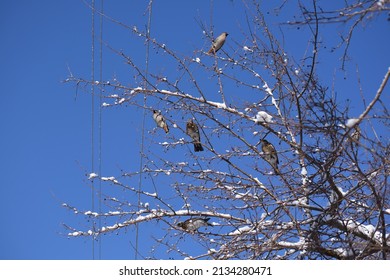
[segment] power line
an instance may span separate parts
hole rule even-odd
[[[96,85],[95,80],[95,13],[95,1],[92,0],[91,5],[91,71],[91,173],[95,171],[95,130],[95,89]],[[102,170],[102,109],[100,105],[102,103],[103,89],[101,83],[99,83],[99,100],[98,123],[98,149],[97,153],[98,157],[98,174],[101,174]],[[103,65],[103,44],[102,46],[103,38],[103,4],[104,0],[101,0],[101,7],[99,27],[100,31],[99,69],[99,81],[102,81]],[[94,180],[91,181],[91,211],[95,213],[95,207],[96,193]],[[99,181],[98,196],[98,210],[100,214],[102,212],[101,197],[101,181]],[[95,259],[96,255],[95,249],[95,236],[92,234],[92,259]],[[101,238],[99,234],[96,238],[99,242],[98,254],[98,258],[101,259]],[[93,220],[92,228],[92,232],[96,232],[96,220]],[[97,227],[101,229],[101,219],[99,215]]]
[[[143,106],[143,116],[141,130],[141,149],[140,156],[141,154],[139,170],[138,195],[138,212],[140,209],[141,187],[142,185],[143,168],[144,146],[144,133],[146,114],[146,95],[144,95]],[[152,15],[152,8],[153,0],[150,0],[148,7],[149,11],[148,21],[147,28],[147,37],[146,35],[147,43],[145,57],[145,77],[144,86],[146,90],[148,86],[147,80],[149,69],[149,60],[150,38],[151,23]],[[139,238],[139,226],[137,222],[136,226],[136,230],[135,251],[135,259],[137,259],[139,254],[138,248]]]
[[[95,115],[94,111],[95,103],[95,88],[94,84],[95,78],[95,63],[94,59],[95,55],[95,27],[94,29],[95,21],[95,16],[94,18],[95,10],[95,2],[96,1],[92,0],[91,21],[92,19],[91,28],[91,37],[92,35],[91,42],[91,83],[92,81],[91,90],[91,172],[93,173],[95,168],[94,163],[94,156],[95,152],[94,141],[94,129]],[[94,212],[95,206],[95,191],[94,180],[91,180],[91,204],[92,212]],[[92,259],[95,259],[95,254],[94,235],[92,235]],[[93,220],[92,228],[92,232],[95,232],[95,221]]]
[[[101,0],[100,24],[100,43],[99,66],[99,82],[100,80],[99,87],[99,142],[99,155],[98,162],[99,166],[98,174],[102,175],[102,108],[101,103],[102,105],[103,91],[103,87],[101,82],[103,81],[103,22],[104,4],[104,0]],[[99,213],[102,213],[102,182],[103,181],[99,180]],[[99,259],[101,259],[102,245],[102,240],[101,235],[98,236],[99,246]],[[101,223],[101,218],[99,214],[98,220],[98,224],[99,228],[102,228]]]

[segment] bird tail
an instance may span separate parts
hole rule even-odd
[[[204,218],[204,220],[208,226],[212,226],[213,228],[214,225],[210,223],[207,222],[211,219],[209,218]]]
[[[169,131],[168,125],[166,124],[164,124],[163,128],[166,133],[170,132]]]
[[[215,54],[216,52],[215,53],[215,48],[213,47],[212,46],[208,52],[206,53],[210,55],[212,54]]]
[[[194,151],[196,152],[203,151],[204,150],[200,142],[195,142],[194,145]]]

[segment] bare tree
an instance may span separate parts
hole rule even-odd
[[[143,169],[126,171],[118,176],[89,175],[89,180],[100,180],[109,186],[104,192],[104,198],[108,211],[101,213],[80,210],[64,203],[69,209],[94,219],[104,219],[104,226],[91,230],[70,228],[69,236],[97,236],[144,223],[153,223],[167,233],[158,232],[154,244],[166,246],[168,254],[194,259],[386,259],[390,256],[389,225],[390,206],[389,201],[389,138],[380,138],[378,130],[389,129],[389,111],[382,97],[390,75],[390,68],[385,72],[373,98],[366,103],[365,110],[352,118],[349,107],[339,103],[333,91],[321,83],[316,70],[318,64],[320,25],[354,21],[344,39],[343,68],[345,63],[354,28],[364,20],[389,11],[389,1],[343,1],[345,5],[338,10],[326,11],[315,0],[306,6],[300,3],[301,18],[284,24],[291,26],[307,26],[310,32],[307,55],[301,59],[289,56],[275,33],[269,27],[257,1],[244,2],[248,10],[246,40],[238,43],[233,39],[216,53],[209,55],[204,51],[196,51],[193,57],[184,57],[136,27],[123,26],[132,30],[135,39],[147,42],[168,63],[177,64],[177,72],[167,74],[148,73],[130,55],[107,46],[121,57],[136,74],[137,86],[130,86],[117,80],[97,83],[71,75],[67,80],[78,85],[95,85],[104,89],[104,108],[125,105],[145,108],[152,119],[153,112],[161,111],[158,126],[149,126]],[[197,126],[203,151],[194,151],[193,138],[185,127],[189,119]],[[278,163],[272,163],[261,139],[265,139],[276,148]],[[196,218],[207,219],[190,230],[177,223]],[[115,188],[129,192],[128,200],[115,198]],[[197,244],[203,251],[195,255],[188,242]],[[140,175],[144,178],[140,189],[136,183]],[[160,129],[166,124],[169,128],[169,134]],[[206,37],[211,38],[211,33],[205,30]]]

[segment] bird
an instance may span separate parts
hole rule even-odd
[[[163,128],[166,133],[170,132],[169,131],[169,129],[164,117],[163,116],[158,110],[153,110],[153,118],[156,123],[157,126]]]
[[[212,45],[210,49],[207,53],[208,54],[215,54],[218,50],[222,49],[221,48],[224,44],[228,35],[228,33],[226,32],[224,32],[216,38],[212,43]]]
[[[186,125],[186,133],[192,138],[194,146],[194,151],[197,152],[202,151],[204,150],[200,142],[200,135],[198,127],[194,122],[193,119],[189,119]]]
[[[198,230],[201,227],[214,226],[211,224],[207,222],[211,219],[209,218],[203,218],[197,217],[199,218],[192,218],[188,219],[183,222],[181,222],[177,223],[177,226],[187,231],[194,232]]]
[[[277,152],[274,146],[269,142],[265,139],[260,140],[262,144],[262,148],[261,146],[263,152],[264,158],[274,169],[276,174],[280,174],[278,167],[279,162]]]

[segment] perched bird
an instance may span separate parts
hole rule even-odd
[[[224,45],[226,38],[228,35],[228,33],[226,32],[224,32],[216,38],[212,43],[212,45],[210,49],[207,53],[208,54],[214,54],[219,50],[220,50],[223,45]]]
[[[262,146],[262,150],[264,155],[264,159],[274,168],[276,174],[280,174],[278,167],[279,162],[277,152],[275,148],[271,143],[264,139],[261,140]]]
[[[201,227],[214,226],[211,224],[207,222],[211,219],[209,218],[192,218],[187,220],[183,221],[185,222],[180,222],[176,225],[179,227],[187,231],[194,232],[198,230]]]
[[[154,110],[153,111],[153,118],[156,123],[157,126],[163,128],[166,133],[170,132],[169,131],[169,129],[164,117],[163,116],[160,111]]]
[[[193,119],[189,119],[186,125],[186,133],[192,138],[194,146],[194,151],[196,152],[203,151],[203,148],[200,142],[200,135],[198,127],[194,122]]]

